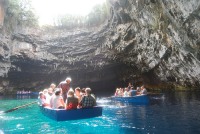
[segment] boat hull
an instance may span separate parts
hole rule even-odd
[[[97,107],[87,108],[83,108],[72,110],[59,109],[55,109],[47,108],[40,106],[40,109],[43,114],[48,117],[54,120],[59,121],[76,120],[80,119],[91,118],[95,117],[102,116],[102,107],[96,106]]]
[[[124,97],[114,97],[116,96],[112,97],[111,96],[112,100],[117,101],[129,103],[145,104],[147,104],[149,103],[149,97],[146,95],[136,95],[138,96]]]

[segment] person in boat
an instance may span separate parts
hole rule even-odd
[[[81,97],[81,91],[80,87],[76,87],[78,88],[75,88],[75,95],[78,99],[79,104],[80,103],[82,95]]]
[[[65,81],[60,82],[60,85],[59,83],[58,88],[61,88],[62,90],[62,94],[64,95],[62,95],[65,102],[67,98],[67,93],[70,88],[70,84],[72,80],[70,79],[72,78],[67,77]]]
[[[91,91],[93,91],[89,88],[86,88],[85,93],[86,91],[86,95],[82,96],[82,98],[79,105],[83,108],[91,107],[96,106],[96,101],[94,97],[92,96],[91,95]]]
[[[139,95],[140,93],[141,89],[142,88],[138,87],[136,89],[136,95]]]
[[[38,100],[38,104],[41,106],[45,107],[50,106],[46,101],[46,99],[44,94],[41,90],[41,92],[39,92]]]
[[[140,95],[146,95],[147,93],[147,91],[144,85],[142,85],[141,88]]]
[[[50,85],[50,89],[51,87],[54,93],[56,86],[56,84],[52,83],[51,83]]]
[[[48,88],[48,93],[45,94],[46,100],[49,105],[50,105],[50,101],[53,95],[53,89],[52,88]]]
[[[51,108],[56,109],[65,109],[65,104],[63,98],[61,94],[62,94],[62,89],[60,88],[56,88],[55,91],[55,95],[52,96],[50,103]]]
[[[81,96],[81,97],[85,95],[86,93],[85,92],[86,88],[82,88],[80,92]]]
[[[123,97],[124,93],[124,89],[122,88],[120,88],[119,92],[119,96],[122,97]]]
[[[120,90],[121,89],[117,88],[116,89],[114,96],[119,96],[119,92]]]
[[[133,88],[133,86],[129,81],[128,86],[129,87],[127,87],[129,91]]]
[[[79,102],[78,103],[78,99],[79,98],[75,97],[73,89],[70,89],[68,92],[67,96],[66,105],[66,109],[68,110],[73,109],[77,109],[78,104]]]
[[[46,100],[46,98],[48,93],[48,89],[44,89],[43,92],[43,93],[45,97]]]
[[[133,88],[135,87],[132,87],[129,92],[129,96],[135,96],[137,92],[138,91]]]
[[[123,96],[124,97],[128,97],[129,96],[129,92],[128,88],[125,88],[125,90]]]

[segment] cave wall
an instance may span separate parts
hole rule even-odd
[[[116,55],[117,60],[138,69],[137,71],[133,70],[130,76],[133,78],[139,75],[146,84],[150,84],[157,85],[163,82],[166,84],[178,84],[184,86],[199,87],[199,49],[200,13],[200,1],[196,0],[187,1],[181,0],[139,0],[141,1],[133,0],[116,0],[111,2],[113,13],[112,23],[113,29],[108,40],[113,39],[106,44],[109,48],[118,52]]]
[[[198,87],[200,82],[200,65],[199,61],[200,57],[199,49],[200,41],[200,1],[198,0],[141,0],[108,0],[110,11],[110,18],[103,24],[99,27],[87,29],[78,29],[70,30],[53,27],[39,28],[40,29],[26,28],[11,33],[13,34],[7,34],[1,30],[0,34],[1,38],[0,43],[0,92],[8,91],[12,91],[16,89],[24,89],[39,90],[48,86],[52,81],[57,84],[68,76],[71,76],[73,81],[72,87],[81,86],[90,86],[97,91],[113,90],[117,86],[124,86],[129,82],[139,85],[144,84],[149,87],[163,85],[178,85],[188,87]]]
[[[4,20],[4,13],[5,15],[4,9],[5,5],[4,7],[5,3],[4,5],[4,0],[1,0],[0,3],[0,30],[3,26]]]

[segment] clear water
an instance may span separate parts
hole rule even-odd
[[[154,134],[200,134],[200,92],[194,92],[190,93],[186,92],[175,92],[171,93],[165,93],[165,98],[154,98],[155,100],[147,105],[124,104],[116,102],[112,102],[109,98],[98,98],[98,105],[103,106],[103,116],[89,119],[59,122],[54,121],[42,115],[37,105],[36,104],[8,113],[0,113],[0,134],[16,134],[20,133],[27,134],[25,133],[34,134],[42,133],[69,134],[105,134],[109,133],[116,134],[138,134],[145,133]],[[34,97],[13,97],[7,98],[0,97],[0,111],[4,111],[14,107],[18,106],[35,101]]]

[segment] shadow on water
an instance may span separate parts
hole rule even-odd
[[[198,91],[186,91],[188,92],[184,91],[186,92],[166,92],[164,93],[166,97],[165,96],[166,101],[165,102],[169,103],[173,105],[174,105],[178,104],[192,101],[196,100],[200,100],[200,92]]]

